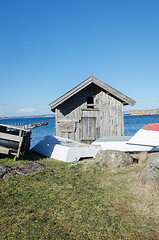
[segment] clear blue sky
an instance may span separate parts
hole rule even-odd
[[[126,107],[125,110],[134,109],[159,109],[159,0],[78,0],[2,0],[0,2],[0,116],[44,114],[51,113],[48,104],[90,76],[93,75],[100,79],[119,91],[137,101],[135,107]]]

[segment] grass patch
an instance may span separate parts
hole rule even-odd
[[[13,177],[1,180],[0,185],[1,196],[0,197],[0,226],[1,230],[0,237],[3,239],[91,239],[89,240],[100,239],[159,239],[159,222],[156,216],[157,204],[155,208],[155,203],[158,199],[158,195],[148,196],[145,191],[139,192],[143,187],[135,174],[139,171],[136,165],[122,170],[112,172],[108,169],[97,166],[85,168],[82,163],[76,164],[75,165],[62,162],[51,159],[41,159],[48,166],[43,170],[31,175],[18,177]],[[19,165],[23,160],[13,163],[13,159],[3,159],[0,160],[0,164],[13,165]],[[41,160],[35,155],[30,154],[24,157],[24,160]],[[149,199],[153,205],[153,212],[149,208]]]

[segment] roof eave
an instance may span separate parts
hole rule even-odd
[[[88,86],[89,84],[93,83],[100,87],[116,98],[124,104],[122,105],[129,105],[133,106],[136,102],[132,99],[123,94],[105,83],[100,80],[92,75],[81,83],[66,93],[51,103],[49,105],[52,111],[55,112],[55,108],[59,105],[61,104],[69,98],[76,94],[77,93],[81,90]]]
[[[90,77],[82,82],[82,83],[79,84],[75,87],[60,97],[51,103],[49,105],[52,111],[55,110],[56,107],[65,101],[69,98],[76,94],[77,93],[81,90],[86,87],[91,83],[92,83],[92,76]]]
[[[107,84],[103,82],[97,78],[93,76],[94,81],[93,82],[102,88],[110,94],[116,98],[117,98],[122,102],[123,102],[124,105],[130,105],[132,106],[137,102],[127,96],[123,94],[117,90],[113,88]]]

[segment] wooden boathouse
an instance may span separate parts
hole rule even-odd
[[[77,141],[82,142],[89,143],[97,139],[106,136],[124,136],[124,113],[123,108],[125,105],[129,105],[133,106],[135,103],[135,101],[93,76],[90,77],[51,103],[49,104],[51,111],[55,113],[56,121],[56,135],[62,137],[68,138]]]

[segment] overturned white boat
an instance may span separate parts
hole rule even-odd
[[[149,152],[158,151],[159,145],[159,123],[154,123],[156,124],[151,124],[147,125],[142,128],[132,137],[125,136],[119,137],[105,137],[95,140],[91,145],[77,142],[69,139],[64,138],[51,135],[46,136],[37,144],[32,148],[32,151],[36,152],[50,158],[52,158],[66,162],[78,161],[83,158],[95,157],[98,151],[103,150],[117,150],[127,152],[140,152],[145,151]]]
[[[71,162],[78,161],[83,158],[91,158],[96,156],[97,152],[101,150],[103,148],[99,145],[90,145],[81,143],[68,139],[51,135],[47,135],[49,136],[45,136],[39,143],[34,146],[31,150],[40,154],[47,157],[52,158],[66,162]]]
[[[158,151],[159,143],[159,123],[152,123],[154,124],[150,124],[143,127],[132,137],[123,136],[119,137],[106,137],[98,139],[91,144],[94,145],[100,145],[104,151],[109,149],[114,150],[118,150],[128,152],[135,152],[146,151],[150,152],[154,151]]]
[[[139,130],[128,142],[128,144],[140,146],[156,147],[156,148],[159,147],[159,123],[152,123],[154,124],[150,124],[146,125]]]

